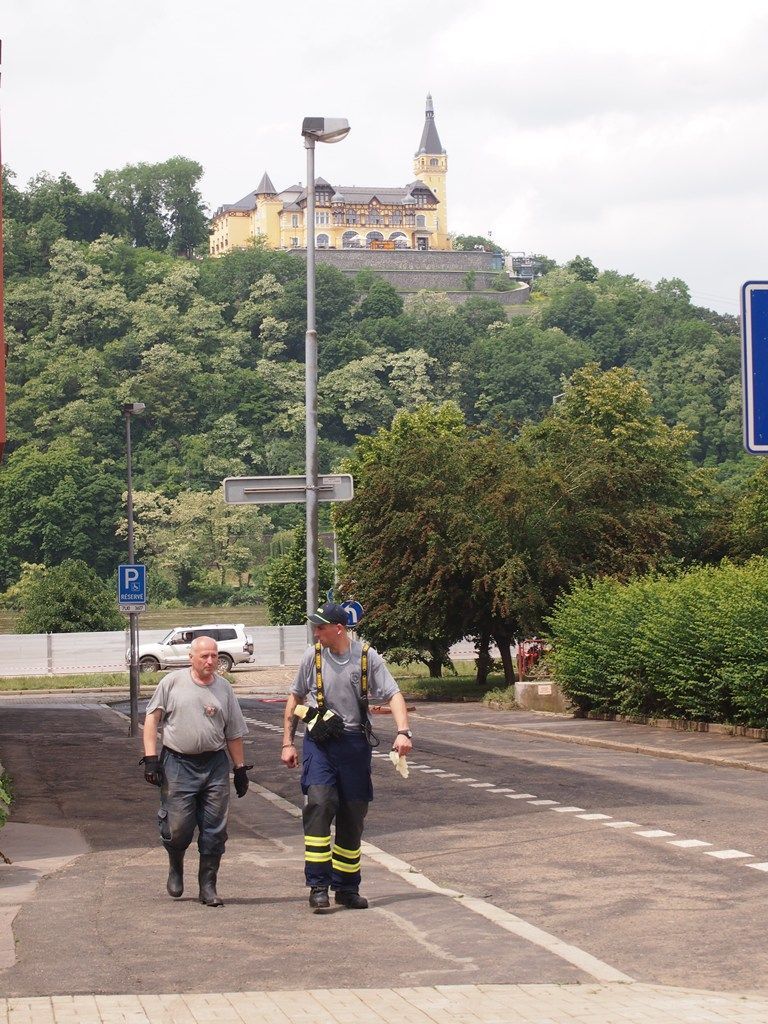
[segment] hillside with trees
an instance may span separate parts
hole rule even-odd
[[[456,308],[440,293],[422,292],[403,300],[392,287],[364,270],[354,281],[324,263],[317,267],[320,453],[322,473],[350,465],[358,478],[358,498],[337,512],[349,562],[346,586],[369,605],[376,639],[424,648],[436,666],[456,633],[501,639],[535,625],[574,576],[607,573],[625,576],[668,560],[703,561],[761,553],[764,533],[750,527],[750,510],[759,506],[765,478],[741,448],[738,322],[692,304],[685,283],[676,279],[649,284],[576,257],[561,267],[541,257],[548,272],[536,280],[528,315],[508,320],[501,305],[479,296]],[[144,401],[147,413],[133,421],[137,557],[150,564],[155,600],[209,601],[261,594],[274,535],[299,523],[300,506],[249,510],[222,505],[218,492],[224,476],[303,473],[305,266],[299,258],[254,246],[215,260],[203,255],[208,231],[198,185],[202,167],[176,156],[162,164],[130,166],[98,175],[91,192],[83,192],[67,177],[38,176],[23,190],[5,176],[8,453],[0,472],[0,592],[18,583],[24,564],[52,567],[77,558],[108,580],[125,552],[123,402]],[[418,635],[406,629],[406,615],[384,616],[399,574],[399,600],[424,611]],[[735,530],[725,509],[744,504]],[[427,548],[405,551],[404,536]],[[460,245],[482,244],[465,235]]]

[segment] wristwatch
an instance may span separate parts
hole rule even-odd
[[[406,736],[410,740],[413,735],[411,729],[398,730],[397,735],[401,735]]]

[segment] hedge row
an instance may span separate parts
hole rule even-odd
[[[694,568],[672,578],[650,576],[623,585],[609,579],[578,584],[572,592],[558,601],[550,622],[555,649],[550,656],[555,677],[565,693],[582,712],[681,718],[768,728],[768,559],[760,557],[738,566],[726,561],[717,567]]]

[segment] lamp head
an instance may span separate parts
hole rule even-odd
[[[132,403],[124,403],[122,406],[122,411],[124,415],[139,415],[145,412],[145,403],[137,402]]]
[[[350,128],[347,119],[337,118],[308,117],[303,119],[301,134],[306,138],[325,143],[335,143],[343,140],[349,134]]]

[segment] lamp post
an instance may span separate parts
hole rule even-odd
[[[127,521],[128,555],[129,564],[134,565],[134,534],[133,511],[132,476],[131,419],[133,415],[141,415],[145,410],[145,403],[123,403],[122,410],[125,421],[126,452],[127,460],[127,498],[126,505]],[[130,700],[130,719],[129,736],[138,736],[139,667],[138,662],[138,612],[131,610],[129,614],[130,656],[129,684]]]
[[[351,128],[346,119],[308,117],[303,120],[301,132],[307,154],[306,259],[307,277],[307,324],[305,340],[305,413],[306,435],[305,441],[306,519],[306,603],[308,616],[316,609],[318,600],[318,507],[317,348],[315,296],[315,177],[314,156],[315,142],[334,143],[344,140]]]

